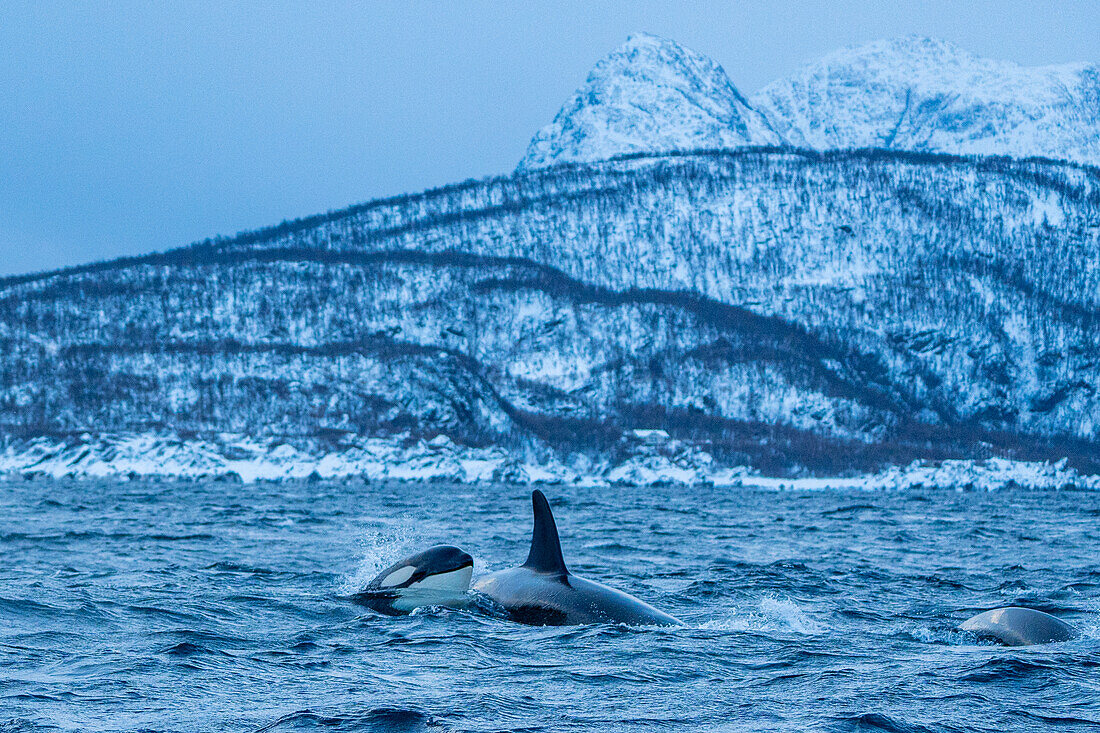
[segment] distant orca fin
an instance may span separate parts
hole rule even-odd
[[[528,557],[523,566],[537,572],[565,577],[568,573],[563,557],[556,525],[548,502],[543,493],[537,489],[532,492],[532,498],[534,521],[531,546]]]

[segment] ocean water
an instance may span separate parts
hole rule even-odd
[[[522,487],[342,482],[263,484],[35,480],[0,482],[0,730],[159,731],[619,731],[909,731],[1097,730],[1100,720],[1100,495],[1088,492],[845,492],[547,487],[571,570],[622,588],[686,620],[685,628],[527,627],[466,611],[426,608],[406,617],[383,617],[347,599],[382,567],[431,543],[456,543],[476,557],[476,573],[521,563],[526,556],[530,523],[530,492]],[[985,645],[954,627],[979,610],[1010,603],[1045,609],[1084,629],[1076,641],[1023,649]]]

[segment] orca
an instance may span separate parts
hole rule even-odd
[[[438,545],[403,559],[379,573],[362,591],[352,596],[355,601],[387,615],[397,615],[406,614],[419,607],[430,606],[465,606],[473,569],[473,558],[458,547]]]
[[[1071,625],[1049,614],[1032,609],[1019,607],[1006,607],[991,610],[981,613],[963,622],[959,628],[964,631],[972,632],[982,638],[995,640],[1007,646],[1024,646],[1065,641],[1075,638],[1079,632]]]
[[[502,608],[513,621],[530,625],[575,625],[605,623],[639,626],[678,626],[681,621],[628,594],[571,573],[566,567],[555,522],[548,501],[540,490],[531,492],[534,521],[531,544],[527,559],[521,566],[491,573],[477,580],[473,589]]]

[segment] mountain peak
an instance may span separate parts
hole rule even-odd
[[[717,148],[777,144],[783,142],[763,117],[752,109],[716,62],[671,40],[647,33],[636,33],[594,66],[583,85],[567,100],[551,124],[539,131],[531,142],[519,169],[532,169],[559,163],[597,160],[634,152],[659,152],[706,147]]]
[[[890,72],[898,78],[909,77],[916,84],[927,82],[930,76],[940,78],[941,82],[959,83],[977,73],[995,76],[1026,73],[1031,70],[1010,61],[982,57],[949,41],[914,34],[887,38],[842,47],[803,67],[795,75],[823,68],[874,67]]]
[[[688,54],[693,53],[671,39],[646,32],[636,32],[629,35],[624,43],[607,57],[619,55],[632,49],[649,48],[670,50],[675,53]]]
[[[992,154],[1022,157],[1036,155],[1096,164],[1100,157],[1097,129],[1100,125],[1100,71],[1085,64],[1027,67],[1012,62],[981,57],[949,42],[917,36],[903,36],[843,48],[762,89],[751,99],[754,107],[767,115],[778,131],[795,146],[819,149],[878,147],[963,154]]]
[[[667,38],[639,32],[596,64],[581,87],[564,104],[551,124],[539,131],[531,141],[518,169],[533,169],[566,162],[589,162],[624,154],[761,145],[791,145],[818,150],[872,148],[978,155],[1037,156],[1100,165],[1100,66],[1085,64],[1027,67],[1005,60],[984,58],[947,41],[915,35],[890,38],[842,48],[765,87],[746,101],[716,62]]]
[[[944,40],[913,34],[880,39],[860,44],[855,44],[843,47],[825,56],[822,60],[845,55],[882,55],[938,58],[967,57],[971,59],[981,58],[955,44]]]

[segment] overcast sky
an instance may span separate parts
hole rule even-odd
[[[172,247],[379,197],[511,170],[536,130],[549,121],[595,62],[637,30],[669,37],[718,60],[745,95],[839,46],[912,33],[947,39],[979,54],[1034,65],[1100,59],[1100,2],[959,2],[812,2],[805,0],[754,2],[460,2],[245,2],[61,2],[5,0],[0,21],[0,274],[25,272]]]

